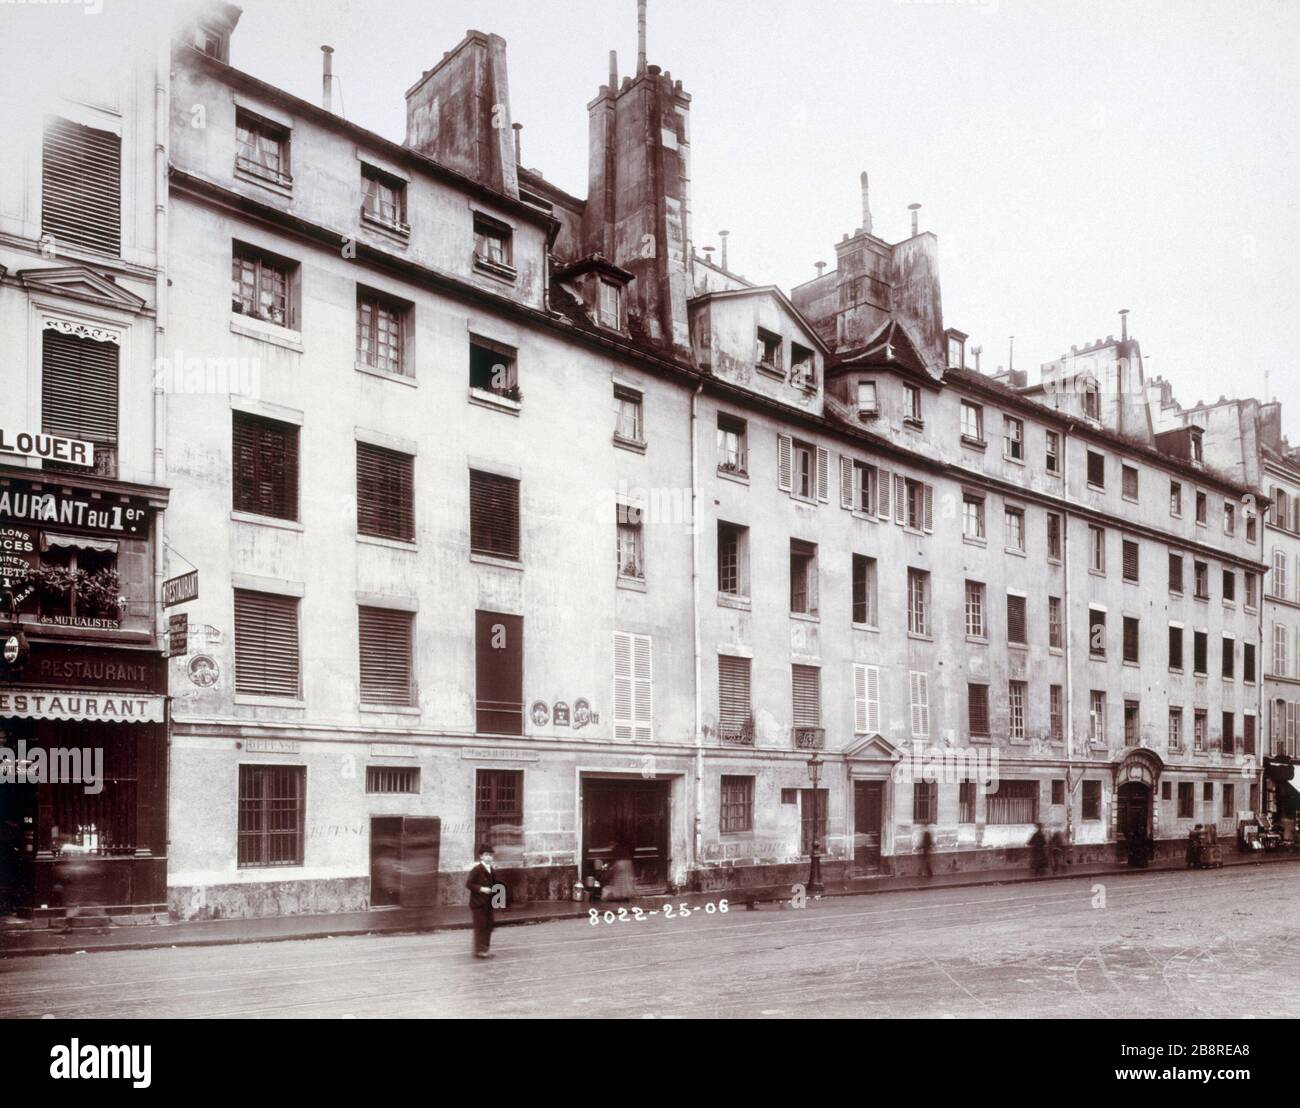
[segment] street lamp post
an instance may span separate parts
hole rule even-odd
[[[818,754],[814,753],[807,763],[809,775],[812,785],[812,797],[813,803],[810,866],[807,888],[809,894],[816,897],[822,895],[824,888],[821,877],[820,862],[821,846],[818,835],[820,820],[819,782],[823,761]]]

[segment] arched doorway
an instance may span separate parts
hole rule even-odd
[[[1135,780],[1131,780],[1118,787],[1116,824],[1117,836],[1121,841],[1128,842],[1139,829],[1148,840],[1152,837],[1151,814],[1151,787],[1143,782]]]
[[[1160,822],[1155,802],[1164,763],[1155,751],[1142,747],[1128,749],[1114,766],[1115,782],[1113,817],[1113,831],[1115,842],[1125,848],[1139,830],[1148,843],[1154,843],[1159,836]]]

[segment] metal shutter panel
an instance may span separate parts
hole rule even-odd
[[[414,460],[411,456],[366,443],[357,442],[357,525],[359,533],[404,541],[413,541],[415,536],[413,494],[413,472]]]
[[[742,727],[749,722],[751,714],[751,659],[726,655],[718,655],[719,675],[719,725],[723,727]]]
[[[99,342],[53,330],[44,330],[42,337],[42,428],[47,432],[104,444],[115,444],[118,439],[119,381],[119,347],[113,343]]]
[[[519,481],[508,477],[470,470],[470,514],[471,548],[472,552],[515,559],[519,557]]]
[[[118,136],[62,119],[54,119],[48,125],[44,134],[42,172],[42,231],[54,237],[57,247],[60,240],[115,256],[121,253],[121,141]]]
[[[358,611],[360,675],[360,700],[365,703],[403,705],[412,704],[412,634],[413,618],[409,612],[375,608],[360,607]]]
[[[298,598],[236,589],[234,595],[236,692],[298,698],[300,694],[300,676]]]

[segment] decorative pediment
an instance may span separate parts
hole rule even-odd
[[[30,291],[70,297],[137,313],[146,308],[146,301],[118,285],[113,279],[82,265],[20,270],[16,275],[25,287]]]
[[[843,750],[845,758],[886,760],[896,762],[904,758],[904,751],[893,745],[881,735],[877,733],[872,735],[858,736]]]

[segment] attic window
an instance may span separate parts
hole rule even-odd
[[[797,343],[791,342],[791,358],[792,378],[793,382],[807,388],[816,388],[815,356],[813,351]]]
[[[410,229],[406,221],[406,183],[372,166],[363,164],[361,168],[363,197],[361,212],[362,218],[407,235]]]
[[[473,222],[474,242],[474,261],[476,266],[498,275],[513,276],[513,232],[510,226],[481,213],[475,213]]]
[[[860,417],[871,418],[878,416],[879,412],[877,384],[874,380],[863,380],[858,382],[858,391],[857,395],[858,413]]]
[[[202,53],[223,62],[228,62],[228,36],[208,26],[200,25],[194,29],[193,46]]]
[[[621,325],[621,299],[622,289],[615,283],[601,278],[598,282],[598,320],[601,325],[613,329],[619,329]]]
[[[288,189],[292,184],[289,156],[290,138],[289,129],[241,109],[237,111],[236,121],[237,143],[236,170],[241,173]]]
[[[1203,463],[1202,429],[1198,427],[1190,427],[1190,444],[1191,460],[1195,463]]]
[[[1094,420],[1100,420],[1099,392],[1095,382],[1089,381],[1084,385],[1083,400],[1083,408],[1085,416]]]
[[[782,358],[782,337],[758,327],[756,341],[756,360],[758,367],[779,373],[783,371]]]

